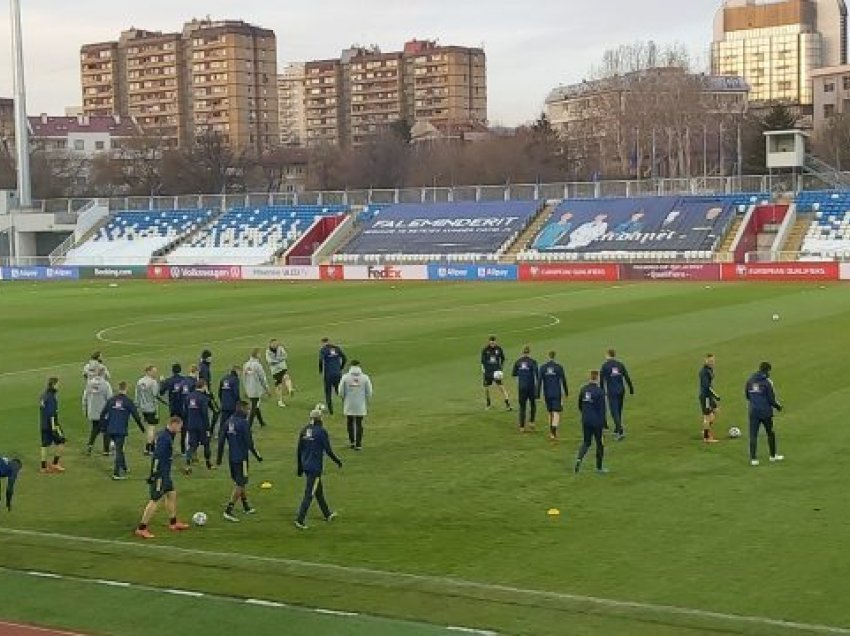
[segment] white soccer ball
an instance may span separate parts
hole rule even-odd
[[[207,514],[203,512],[196,512],[192,517],[192,521],[194,525],[201,527],[207,525]]]
[[[502,371],[494,371],[493,376],[494,380],[498,380],[499,381],[503,380],[504,375]]]
[[[741,437],[742,436],[742,432],[740,428],[736,427],[731,427],[729,430],[729,437],[733,439],[736,439]]]
[[[780,315],[778,314],[773,314],[772,318],[774,322],[775,321],[779,321],[780,319]]]
[[[314,409],[323,413],[327,412],[327,406],[323,403],[318,403],[314,408]]]

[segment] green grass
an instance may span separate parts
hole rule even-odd
[[[842,408],[850,394],[842,373],[850,337],[850,292],[843,286],[642,284],[617,287],[546,284],[409,284],[396,289],[376,284],[123,283],[116,289],[95,282],[72,284],[7,284],[0,287],[0,423],[0,453],[23,455],[27,462],[12,515],[0,514],[0,565],[286,602],[441,625],[460,625],[517,634],[608,634],[802,633],[795,629],[647,607],[662,605],[850,628],[845,540],[847,463],[843,460],[850,438]],[[177,537],[163,535],[151,546],[125,547],[146,496],[140,438],[130,437],[132,481],[112,484],[108,460],[82,456],[85,427],[79,407],[82,365],[93,349],[102,349],[114,376],[134,382],[148,362],[166,370],[175,358],[188,366],[206,345],[213,349],[216,376],[274,335],[284,339],[298,393],[288,409],[266,405],[271,425],[256,436],[267,461],[252,468],[254,485],[268,478],[275,488],[251,493],[259,515],[234,526],[218,520],[230,488],[225,473],[176,478],[184,517],[199,509],[212,514],[209,527]],[[627,403],[628,441],[608,446],[609,477],[569,474],[579,435],[573,403],[569,400],[560,444],[552,447],[542,434],[518,436],[513,413],[483,412],[477,356],[488,334],[497,333],[512,357],[528,342],[539,359],[551,348],[558,350],[574,390],[610,345],[618,348],[637,384],[637,395]],[[344,448],[344,423],[338,414],[327,423],[346,466],[325,479],[329,501],[342,512],[338,523],[298,534],[290,525],[303,486],[294,474],[294,437],[311,406],[322,399],[315,355],[322,335],[334,337],[373,377],[376,393],[366,430],[365,451],[355,456]],[[719,428],[747,427],[742,383],[763,358],[772,361],[778,392],[788,408],[777,429],[786,464],[748,467],[744,439],[705,448],[700,442],[696,374],[707,351],[718,354],[717,387],[723,399]],[[71,439],[63,477],[37,476],[37,397],[47,376],[62,376],[62,420]],[[93,543],[3,532],[4,527],[123,542]],[[70,605],[67,626],[86,626],[96,606]],[[649,606],[611,606],[567,595],[634,601]],[[114,623],[102,623],[98,633],[127,633]],[[545,516],[551,506],[563,511],[557,520]],[[311,633],[351,633],[318,626]],[[218,554],[170,551],[168,546]]]

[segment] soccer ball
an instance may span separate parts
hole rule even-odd
[[[206,513],[202,512],[197,512],[192,516],[192,520],[195,525],[201,527],[206,525],[207,521],[207,517]]]
[[[737,427],[731,427],[729,430],[729,437],[733,439],[735,439],[740,438],[742,434],[741,430]]]
[[[323,413],[327,412],[327,408],[325,404],[323,403],[319,403],[315,406],[314,410],[321,411],[319,412]]]
[[[493,376],[494,380],[500,381],[503,380],[504,375],[502,371],[494,371]]]
[[[779,321],[780,319],[780,315],[778,314],[773,314],[773,318],[772,316],[773,321]]]

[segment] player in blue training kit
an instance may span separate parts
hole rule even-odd
[[[615,349],[610,349],[606,360],[601,367],[600,374],[601,389],[607,395],[608,403],[614,424],[615,439],[620,441],[626,438],[622,420],[625,397],[625,389],[627,384],[631,396],[635,393],[633,384],[625,365],[617,358]]]
[[[773,423],[774,410],[780,412],[784,409],[776,399],[773,383],[770,377],[772,366],[769,362],[762,362],[758,371],[749,378],[745,390],[745,396],[749,405],[749,441],[750,461],[752,466],[759,466],[757,455],[758,436],[762,425],[767,435],[771,462],[778,462],[784,460],[784,456],[777,454],[777,446]]]
[[[10,459],[5,457],[0,457],[0,491],[2,491],[2,478],[7,480],[6,486],[5,503],[7,511],[11,512],[15,486],[18,476],[22,468],[22,463],[19,459],[15,458]]]
[[[239,375],[239,367],[234,366],[229,373],[220,380],[218,393],[220,409],[220,417],[219,415],[220,426],[224,426],[236,411],[237,405],[241,398],[241,391]],[[214,434],[213,430],[210,434]]]
[[[174,438],[182,433],[182,420],[175,415],[169,418],[168,426],[157,434],[153,446],[150,474],[147,480],[150,488],[150,499],[143,512],[141,521],[137,527],[134,534],[138,537],[145,539],[151,539],[155,538],[148,528],[149,524],[159,505],[160,501],[164,498],[167,511],[169,515],[169,529],[173,532],[181,532],[189,529],[188,525],[179,521],[177,515],[177,497],[171,475],[174,450]]]
[[[235,413],[227,422],[220,427],[217,460],[217,465],[221,466],[225,443],[228,447],[230,472],[234,485],[232,496],[222,516],[227,520],[233,522],[240,522],[239,518],[235,514],[234,509],[237,502],[241,501],[245,514],[253,514],[257,511],[249,504],[247,496],[249,453],[254,455],[258,462],[262,462],[263,458],[256,449],[246,413],[249,407],[249,402],[239,401]]]
[[[129,431],[129,419],[133,418],[143,435],[145,434],[145,429],[135,403],[127,394],[127,382],[121,381],[118,387],[118,393],[108,400],[101,414],[101,419],[106,421],[106,431],[114,445],[114,467],[112,479],[117,481],[127,479],[128,468],[126,463],[125,446]]]
[[[305,492],[294,523],[298,529],[306,530],[306,516],[314,496],[326,521],[330,521],[337,515],[330,510],[324,495],[322,480],[324,455],[326,455],[342,469],[342,462],[334,453],[331,446],[329,436],[322,423],[322,412],[314,409],[310,414],[310,423],[300,431],[296,454],[297,462],[297,473],[298,477],[305,476]]]
[[[700,386],[699,393],[700,406],[703,417],[703,442],[709,444],[718,442],[713,433],[713,426],[716,420],[716,414],[719,407],[720,398],[714,390],[713,386],[715,377],[715,355],[709,354],[705,357],[705,362],[699,373],[699,382]]]
[[[167,394],[170,417],[178,417],[183,421],[185,417],[184,396],[189,391],[185,391],[188,379],[182,375],[182,366],[178,363],[172,364],[172,376],[163,380],[160,386],[159,393],[161,396]],[[185,454],[185,435],[181,434],[180,442],[181,448],[181,453]]]
[[[537,383],[539,370],[538,364],[530,355],[530,347],[526,345],[523,349],[522,356],[515,363],[512,370],[512,376],[517,378],[519,411],[518,416],[520,432],[524,433],[526,429],[526,415],[528,411],[528,421],[533,431],[536,418],[536,403],[538,391]]]
[[[40,414],[41,454],[41,474],[64,473],[65,469],[60,463],[66,440],[64,432],[59,422],[58,403],[57,395],[59,387],[59,379],[55,377],[50,377],[44,392],[41,396],[39,408]],[[52,464],[48,464],[47,459],[48,450],[53,446],[54,454]]]
[[[568,397],[569,393],[566,374],[564,368],[556,362],[556,352],[551,351],[547,362],[540,367],[538,382],[538,398],[542,396],[544,400],[546,409],[549,415],[550,439],[555,442],[557,437],[561,414],[563,410],[562,402],[564,397]]]
[[[319,353],[319,373],[323,375],[324,385],[325,402],[329,414],[334,414],[332,396],[334,392],[338,394],[339,384],[342,378],[342,372],[347,363],[347,357],[341,348],[331,343],[328,338],[321,338],[322,346]]]
[[[600,374],[596,371],[591,371],[590,382],[581,388],[578,395],[578,406],[581,416],[583,435],[583,442],[579,450],[574,469],[575,473],[579,472],[583,461],[594,441],[596,446],[596,469],[598,473],[604,473],[608,471],[603,468],[604,451],[603,430],[606,426],[606,415],[605,396],[599,384]]]
[[[191,467],[199,446],[203,448],[204,459],[208,470],[213,469],[210,444],[211,428],[211,420],[210,416],[211,404],[210,396],[206,390],[207,385],[205,380],[199,379],[195,390],[188,395],[186,408],[187,416],[186,423],[188,442],[185,458],[186,464],[183,472],[187,475],[191,473]]]
[[[490,387],[495,384],[500,390],[504,400],[505,406],[508,411],[512,410],[508,393],[503,383],[502,373],[506,358],[503,348],[498,344],[495,336],[490,336],[488,343],[482,350],[480,357],[481,368],[483,375],[483,383],[485,399],[485,407],[488,411],[492,407],[490,392]]]

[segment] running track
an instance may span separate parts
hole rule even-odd
[[[0,636],[83,636],[65,631],[60,631],[43,628],[13,624],[15,623],[0,622]]]

